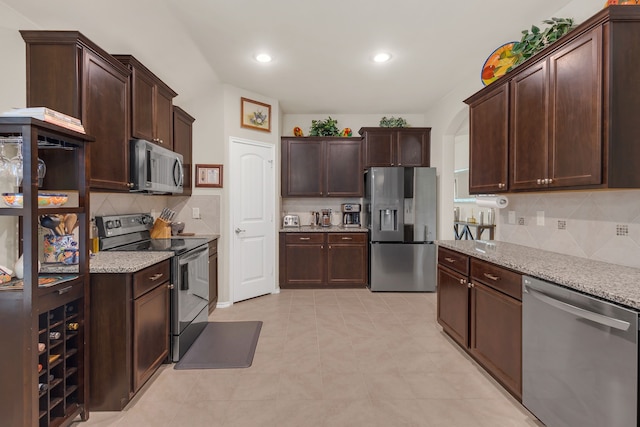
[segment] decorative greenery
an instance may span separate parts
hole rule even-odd
[[[512,50],[512,54],[518,57],[515,62],[508,71],[509,71],[549,45],[553,43],[573,29],[575,26],[573,18],[559,18],[553,17],[542,22],[550,26],[542,31],[539,27],[532,25],[531,30],[523,30],[520,42],[516,42]]]
[[[325,120],[312,120],[309,136],[340,136],[340,131],[337,126],[337,120],[332,119],[330,116]]]
[[[380,127],[407,127],[409,126],[406,120],[401,117],[396,118],[392,116],[392,117],[388,118],[386,117],[382,117],[379,124]]]

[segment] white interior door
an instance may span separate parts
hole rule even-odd
[[[274,292],[275,288],[275,184],[274,145],[239,139],[232,137],[230,141],[230,181],[231,185],[230,202],[231,214],[230,223],[232,239],[230,273],[232,301],[236,302]]]

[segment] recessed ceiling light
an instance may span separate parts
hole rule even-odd
[[[267,63],[272,61],[272,57],[268,54],[264,53],[260,53],[255,56],[255,59],[259,62],[263,63]]]
[[[380,53],[379,53],[374,56],[373,59],[376,62],[381,63],[389,61],[391,58],[391,54],[384,52]]]

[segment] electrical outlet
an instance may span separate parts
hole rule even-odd
[[[566,230],[566,220],[558,220],[558,222],[557,226],[559,230]]]
[[[545,215],[544,211],[537,211],[536,221],[538,226],[544,226],[545,224]]]
[[[199,208],[195,207],[193,208],[192,209],[192,218],[195,219],[200,219],[200,212]]]
[[[514,211],[509,211],[508,214],[508,223],[514,225],[516,224],[516,212]]]
[[[525,218],[523,217],[519,217],[518,220],[518,225],[525,225]]]

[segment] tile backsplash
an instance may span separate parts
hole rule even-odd
[[[503,241],[616,264],[640,268],[640,190],[606,190],[606,191],[521,194],[508,194],[509,204],[507,208],[498,210],[497,215],[496,240]],[[509,210],[516,214],[514,223],[509,223]]]
[[[220,195],[194,195],[190,197],[115,193],[104,193],[92,192],[90,201],[91,205],[91,216],[100,215],[107,215],[149,212],[155,216],[159,215],[163,208],[167,207],[178,212],[173,221],[181,221],[185,223],[184,232],[192,232],[198,234],[220,234]],[[192,219],[192,210],[195,206],[200,212],[200,218]]]

